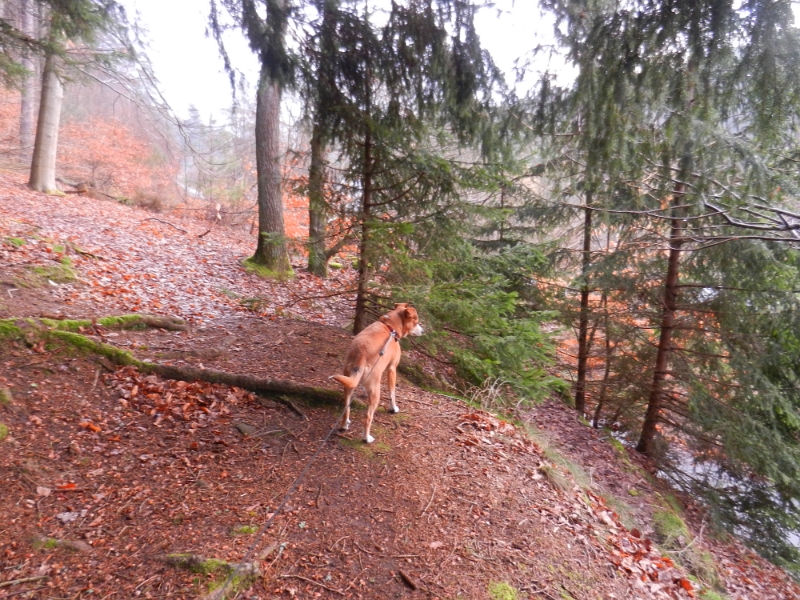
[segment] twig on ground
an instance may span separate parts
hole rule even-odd
[[[47,588],[47,586],[42,586],[40,587],[13,592],[0,596],[0,600],[4,600],[10,598],[14,596],[31,593],[37,591],[42,590]]]
[[[356,289],[341,290],[327,294],[321,295],[303,297],[295,300],[285,305],[284,308],[288,308],[298,303],[308,300],[317,299],[321,299],[350,294],[356,293],[358,291]]]
[[[413,590],[417,590],[418,587],[415,581],[407,574],[401,570],[397,570],[401,578],[406,585]]]
[[[438,485],[438,481],[434,483],[433,489],[431,497],[429,501],[419,516],[421,517],[425,514],[432,503],[436,493]]]
[[[325,585],[308,578],[298,575],[291,574],[287,575],[280,575],[279,578],[285,579],[289,578],[293,578],[298,579],[325,589],[340,595],[344,596],[346,592]]]
[[[188,231],[177,226],[169,222],[155,217],[151,217],[143,220],[142,223],[149,221],[156,221],[170,226],[177,230],[182,232],[188,235],[189,233]]]
[[[45,575],[43,576],[38,576],[18,579],[4,582],[0,582],[0,588],[8,587],[16,585],[38,581],[48,578],[50,576]]]

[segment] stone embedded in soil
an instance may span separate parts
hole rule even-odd
[[[251,425],[244,423],[238,423],[233,426],[244,436],[247,437],[254,437],[257,431],[257,428]]]

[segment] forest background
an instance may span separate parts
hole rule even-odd
[[[790,2],[662,1],[607,3],[543,1],[540,8],[554,26],[553,44],[529,48],[511,75],[498,69],[475,29],[480,7],[466,0],[409,1],[380,6],[354,0],[211,1],[208,29],[225,60],[237,102],[228,115],[207,120],[197,111],[181,119],[163,99],[135,26],[117,3],[97,0],[4,1],[0,39],[5,87],[0,108],[0,151],[8,167],[30,170],[32,188],[53,193],[83,193],[164,212],[193,212],[217,226],[245,228],[253,234],[254,253],[244,266],[274,278],[292,277],[293,262],[322,278],[341,268],[357,270],[356,285],[335,292],[353,298],[356,333],[396,299],[414,301],[431,331],[422,348],[452,374],[447,384],[478,391],[505,412],[558,393],[595,427],[606,427],[654,461],[662,477],[705,500],[714,525],[736,533],[767,557],[792,571],[800,565],[796,537],[800,524],[800,293],[797,125],[800,106],[800,43]],[[250,94],[228,52],[231,36],[242,33],[261,69]],[[517,74],[537,83],[528,89],[515,87]],[[296,121],[281,124],[280,115],[296,114]]]

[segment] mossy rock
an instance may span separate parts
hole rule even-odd
[[[519,592],[512,586],[505,582],[493,582],[495,581],[489,583],[488,590],[489,596],[491,600],[519,600]]]

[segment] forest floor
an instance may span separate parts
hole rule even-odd
[[[367,447],[359,438],[364,412],[357,409],[352,432],[329,436],[341,407],[293,403],[215,384],[164,380],[64,346],[0,338],[0,418],[9,434],[0,444],[0,598],[73,599],[206,598],[232,563],[250,562],[254,578],[237,577],[240,598],[341,598],[588,599],[681,598],[800,599],[800,589],[782,572],[731,540],[714,539],[704,532],[702,510],[690,504],[685,512],[693,534],[673,551],[654,542],[653,514],[663,508],[667,494],[636,455],[580,422],[569,409],[554,401],[528,410],[514,424],[453,397],[420,389],[401,379],[398,388],[399,415],[379,409],[373,429],[377,442]],[[240,262],[252,252],[252,237],[244,231],[209,226],[187,215],[152,213],[106,200],[47,196],[28,191],[19,176],[0,172],[0,317],[95,318],[136,312],[179,317],[190,325],[188,331],[87,329],[86,336],[130,351],[138,358],[330,387],[328,376],[339,372],[350,338],[346,330],[353,296],[336,294],[352,287],[355,271],[346,263],[325,282],[304,272],[298,262],[294,279],[269,282],[245,271]],[[714,557],[717,597],[710,591],[714,577],[687,556]],[[298,476],[305,474],[270,528],[261,532]],[[430,373],[436,367],[412,349],[403,358]]]

